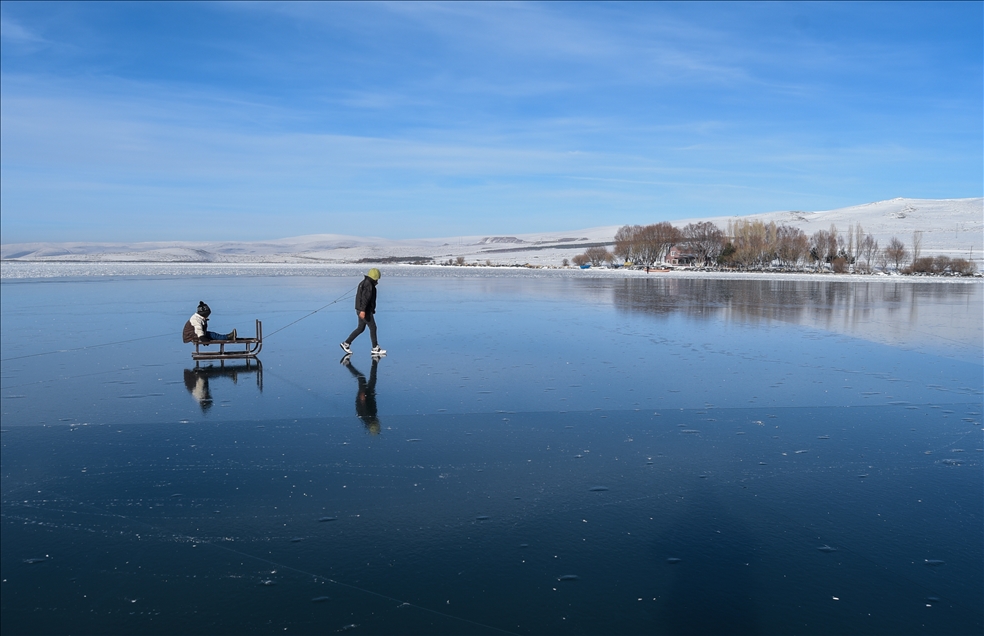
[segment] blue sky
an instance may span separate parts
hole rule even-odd
[[[0,7],[0,231],[3,243],[45,241],[257,240],[320,233],[406,238],[535,232],[791,209],[823,210],[901,196],[919,198],[977,197],[984,191],[984,3],[885,3],[369,4],[3,3]]]

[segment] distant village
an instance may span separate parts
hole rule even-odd
[[[710,222],[691,223],[679,229],[668,222],[645,225],[622,226],[615,235],[613,249],[601,246],[590,247],[563,264],[580,267],[603,266],[614,267],[711,269],[715,270],[821,272],[867,274],[892,272],[897,274],[967,276],[979,275],[976,264],[968,259],[922,254],[922,231],[915,231],[907,242],[893,236],[884,247],[858,223],[841,232],[833,225],[809,235],[799,228],[773,222],[740,219],[729,222],[725,231]]]

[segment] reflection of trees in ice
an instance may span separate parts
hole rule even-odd
[[[958,350],[982,346],[982,286],[878,281],[764,280],[739,280],[684,278],[654,278],[650,279],[626,279],[611,283],[612,301],[618,309],[660,315],[680,313],[694,320],[722,319],[749,322],[783,321],[829,330],[888,344]]]

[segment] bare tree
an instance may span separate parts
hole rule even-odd
[[[644,226],[639,233],[636,243],[638,251],[637,255],[640,261],[647,266],[651,266],[663,260],[666,254],[673,245],[681,241],[681,232],[667,221]]]
[[[856,262],[862,255],[862,247],[868,235],[864,232],[860,223],[857,223],[854,227],[854,233],[853,250],[850,256],[852,262]]]
[[[887,271],[888,265],[888,260],[886,250],[875,249],[874,256],[876,262],[876,266],[882,271]]]
[[[572,261],[575,266],[579,267],[589,263],[587,257],[583,254],[579,254],[572,257]]]
[[[850,223],[848,228],[846,242],[842,241],[843,247],[839,255],[844,259],[845,263],[849,264],[854,262],[855,242],[855,235],[854,224]]]
[[[610,262],[611,254],[606,248],[598,246],[587,249],[584,253],[584,255],[593,266],[597,266],[606,261]]]
[[[668,222],[663,222],[644,226],[622,226],[615,235],[615,255],[629,260],[636,261],[649,266],[661,261],[672,246],[682,240],[680,232]]]
[[[766,224],[759,220],[751,221],[742,219],[729,224],[735,250],[733,260],[744,267],[765,267],[775,258],[777,229],[775,223]]]
[[[785,225],[781,225],[777,228],[776,235],[776,256],[783,266],[795,266],[802,260],[809,250],[809,240],[803,230],[795,227]]]
[[[887,262],[893,264],[896,271],[900,270],[902,265],[908,260],[909,254],[904,244],[898,238],[893,236],[884,250],[885,255]]]
[[[872,273],[872,260],[878,252],[878,243],[871,234],[865,234],[859,246],[858,264],[861,271],[865,273]]]
[[[816,264],[818,270],[823,268],[823,264],[829,262],[836,256],[836,252],[833,254],[830,253],[831,239],[831,235],[829,231],[825,230],[817,230],[810,238],[810,255]],[[836,245],[836,238],[834,238],[834,245]]]
[[[913,232],[912,241],[912,260],[915,261],[919,260],[921,253],[922,242],[923,236],[923,232],[918,230]]]
[[[835,225],[831,224],[829,231],[831,235],[829,239],[830,243],[828,247],[828,262],[832,263],[835,258],[840,257],[846,257],[847,239],[843,234],[839,233]]]
[[[690,223],[681,230],[682,237],[688,248],[696,257],[699,265],[703,266],[710,260],[715,260],[721,252],[724,242],[724,234],[721,229],[711,222]]]
[[[961,258],[956,258],[951,261],[950,266],[952,273],[959,274],[965,276],[970,276],[977,272],[976,264],[967,259]]]
[[[638,225],[631,226],[625,225],[620,228],[616,233],[614,239],[615,243],[614,248],[614,254],[627,262],[635,257],[637,237],[642,227]]]

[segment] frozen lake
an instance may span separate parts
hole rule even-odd
[[[982,474],[983,283],[872,279],[622,276],[582,272],[385,267],[379,289],[379,340],[390,354],[374,365],[367,332],[356,341],[350,366],[341,364],[338,344],[356,326],[351,297],[362,270],[343,267],[140,265],[2,266],[2,504],[0,618],[3,633],[217,633],[815,634],[974,634],[984,632],[984,482]],[[212,307],[210,329],[250,334],[257,317],[268,334],[257,362],[194,363],[179,331],[201,299]]]

